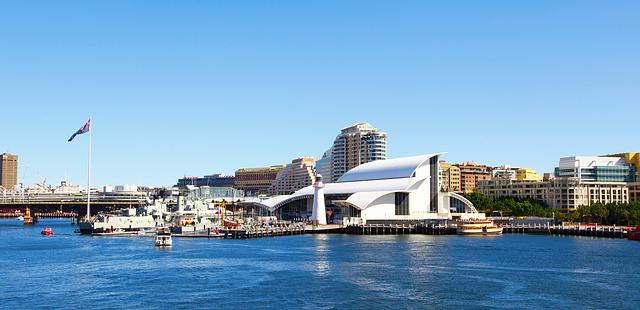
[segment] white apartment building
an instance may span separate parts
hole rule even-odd
[[[344,174],[348,171],[362,164],[378,160],[385,160],[387,157],[387,134],[379,130],[368,123],[359,123],[352,126],[344,128],[334,141],[332,153],[332,160],[331,179],[324,177],[334,183]]]

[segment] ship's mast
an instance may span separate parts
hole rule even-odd
[[[92,119],[90,116],[89,121],[89,133],[88,154],[88,162],[87,183],[87,212],[86,217],[87,223],[90,219],[90,199],[91,181],[90,183],[91,177],[91,170],[92,148],[92,134],[93,128]]]

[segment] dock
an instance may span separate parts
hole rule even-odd
[[[626,239],[629,228],[624,226],[594,225],[548,225],[507,225],[503,226],[503,233],[522,234],[536,234],[557,235],[580,236]]]
[[[435,235],[449,235],[456,234],[456,228],[448,225],[438,224],[429,225],[427,224],[369,224],[365,225],[353,225],[347,226],[342,229],[343,233],[355,235],[401,235],[412,234]]]
[[[306,233],[306,225],[300,224],[292,224],[284,226],[277,226],[255,227],[250,228],[246,229],[229,229],[221,230],[220,233],[224,239],[247,239],[260,238],[284,236],[302,235]]]

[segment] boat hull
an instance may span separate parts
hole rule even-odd
[[[502,229],[501,229],[494,231],[490,230],[484,231],[457,231],[458,234],[463,235],[500,235],[503,233]]]

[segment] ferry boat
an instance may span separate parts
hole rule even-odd
[[[474,220],[476,221],[467,222],[460,224],[457,229],[457,233],[463,235],[497,235],[502,234],[503,228],[495,225],[492,221],[488,220]]]
[[[158,228],[155,243],[156,247],[168,247],[172,246],[172,241],[171,232],[169,228],[164,227],[159,229]]]

